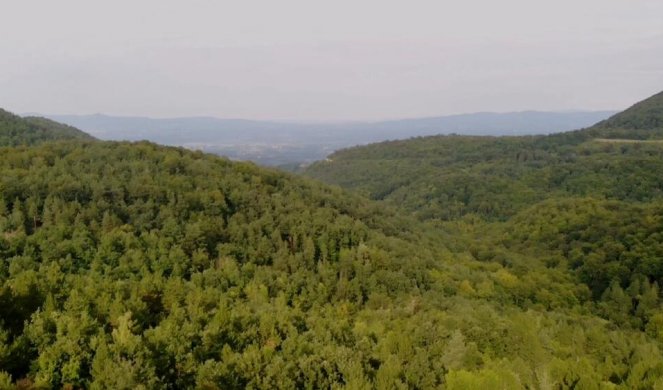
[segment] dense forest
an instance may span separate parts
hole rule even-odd
[[[544,389],[663,388],[663,315],[660,288],[663,276],[663,146],[652,137],[633,137],[647,142],[619,141],[630,129],[602,124],[595,128],[548,137],[432,137],[385,143],[341,151],[309,168],[307,174],[342,187],[197,152],[147,143],[100,142],[70,128],[33,118],[25,119],[3,113],[0,133],[0,271],[0,388],[180,389],[289,388],[408,389]],[[634,131],[658,133],[657,120],[639,117],[658,112],[637,106],[620,115],[638,118]]]
[[[375,200],[383,200],[416,215],[421,219],[452,220],[471,215],[490,221],[509,219],[520,211],[545,199],[572,196],[586,196],[635,202],[649,201],[663,197],[663,124],[663,93],[660,93],[588,129],[545,136],[515,137],[485,137],[447,136],[420,137],[407,140],[386,142],[347,149],[334,153],[326,160],[313,164],[304,172],[308,176],[355,191]]]
[[[550,270],[555,269],[572,278],[576,285],[587,289],[584,297],[593,302],[592,313],[612,322],[616,327],[638,329],[661,341],[659,331],[652,331],[663,318],[658,302],[660,295],[659,288],[663,279],[663,93],[659,93],[590,128],[547,136],[517,137],[481,137],[439,136],[387,142],[339,151],[308,168],[305,175],[351,190],[417,218],[455,237],[463,237],[473,260],[491,264],[497,263],[512,272],[538,266]]]
[[[91,140],[95,138],[73,127],[66,125],[41,117],[30,117],[22,118],[6,111],[0,108],[0,146],[34,145],[44,142],[60,140],[80,139],[81,140]]]

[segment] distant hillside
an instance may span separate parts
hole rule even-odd
[[[663,129],[663,91],[653,96],[634,105],[626,110],[615,115],[597,124],[597,127],[604,128],[617,128],[637,130],[658,130]]]
[[[581,111],[559,112],[524,111],[520,112],[499,113],[485,112],[424,118],[417,118],[380,122],[368,124],[367,127],[382,134],[387,139],[395,139],[419,136],[449,134],[487,136],[518,135],[537,135],[562,132],[589,126],[615,113],[614,111]]]
[[[0,146],[34,145],[45,141],[49,141],[71,139],[94,139],[91,136],[73,127],[59,123],[49,119],[37,117],[22,118],[4,110],[0,109]]]
[[[564,133],[556,134],[543,140],[543,144],[561,144],[572,143],[577,144],[598,138],[613,139],[638,140],[658,140],[663,139],[663,92],[653,96],[635,104],[629,108],[608,118],[590,127],[579,130]]]
[[[585,112],[538,112],[531,111],[508,113],[481,113],[375,122],[329,123],[299,123],[212,118],[208,117],[158,119],[138,117],[118,117],[103,115],[70,116],[50,114],[49,118],[78,127],[102,139],[111,140],[148,140],[168,145],[189,147],[227,156],[234,159],[250,160],[265,165],[278,165],[319,160],[335,150],[374,142],[419,136],[456,133],[470,135],[505,135],[546,134],[589,126],[612,115],[611,111]]]
[[[661,123],[661,94],[637,104],[608,121],[586,129],[547,136],[511,137],[437,136],[387,142],[343,150],[330,155],[328,159],[311,165],[306,171],[305,175],[361,192],[375,200],[384,200],[407,210],[424,219],[452,220],[470,214],[475,214],[490,220],[505,220],[527,207],[551,196],[593,196],[632,201],[645,201],[663,196],[663,146],[659,143],[605,142],[605,139],[650,139],[659,134],[656,129],[634,129],[609,127],[628,123],[627,118],[637,118],[637,123]]]

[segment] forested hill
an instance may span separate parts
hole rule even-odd
[[[149,388],[244,388],[248,386],[266,388],[325,387],[343,380],[358,380],[368,373],[365,365],[379,347],[369,336],[370,328],[355,330],[355,323],[372,324],[379,310],[411,304],[418,311],[422,292],[432,290],[431,270],[439,268],[436,257],[445,250],[417,226],[367,201],[306,180],[193,152],[150,144],[61,142],[28,148],[5,149],[0,157],[0,265],[0,372],[38,387]],[[365,351],[352,349],[355,337],[366,338]],[[406,314],[394,312],[394,321],[408,321]],[[440,381],[441,372],[429,378],[415,379]]]
[[[659,130],[663,129],[663,91],[651,97],[638,103],[626,110],[613,116],[606,120],[598,123],[595,127],[604,128],[618,128],[638,130]]]
[[[615,115],[588,128],[574,131],[555,134],[540,139],[539,146],[556,148],[561,145],[576,144],[596,139],[618,139],[641,140],[663,140],[663,91],[653,96],[635,104],[631,107]]]
[[[611,203],[601,204],[603,229],[596,238],[587,227],[595,213],[593,200],[580,204],[578,218],[570,219],[570,205],[554,203],[511,222],[509,230],[494,231],[459,223],[440,226],[417,221],[389,206],[307,179],[191,151],[145,143],[59,142],[2,149],[0,163],[0,388],[180,389],[367,388],[464,388],[652,388],[663,384],[663,320],[658,289],[661,268],[642,259],[657,255],[662,209],[635,207],[622,213]],[[604,239],[616,220],[628,215],[636,219],[619,233],[624,245],[629,245],[627,268],[615,268],[615,244]],[[559,229],[541,229],[551,207],[559,208]],[[471,161],[487,158],[468,149],[465,158],[458,149],[452,160]],[[602,257],[606,267],[593,267]],[[595,256],[583,256],[596,247]]]
[[[565,196],[590,196],[628,201],[647,201],[660,198],[663,193],[663,128],[656,127],[663,119],[663,95],[659,94],[638,104],[609,120],[587,129],[547,136],[519,137],[486,137],[436,136],[380,143],[343,150],[330,155],[328,159],[311,165],[306,171],[306,175],[359,192],[373,199],[386,201],[422,218],[450,220],[471,214],[490,220],[505,220],[527,207],[550,197]]]
[[[76,139],[81,140],[93,140],[93,137],[73,127],[62,124],[45,118],[37,117],[32,117],[22,118],[0,108],[0,146],[34,145],[45,141],[66,140]]]
[[[438,136],[380,143],[337,152],[308,168],[307,175],[365,195],[385,205],[392,206],[466,240],[461,243],[469,250],[471,258],[483,264],[500,265],[513,274],[528,267],[541,267],[518,275],[519,280],[533,274],[549,276],[552,269],[586,289],[588,299],[596,304],[592,312],[608,320],[619,329],[639,329],[650,336],[655,323],[662,323],[660,286],[663,282],[663,130],[663,94],[658,94],[601,123],[586,129],[548,136],[526,137],[484,137]],[[552,388],[592,388],[587,381],[582,384],[556,381]],[[657,388],[640,382],[627,385],[618,379],[613,384],[634,388]],[[470,281],[474,293],[478,293],[478,280]],[[663,343],[663,332],[654,337]],[[643,310],[651,314],[645,318],[639,315]]]

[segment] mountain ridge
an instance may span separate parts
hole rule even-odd
[[[508,207],[518,203],[507,201],[509,197],[532,197],[519,206],[542,200],[549,191],[561,189],[569,193],[625,197],[641,198],[643,193],[660,194],[660,180],[650,176],[656,166],[663,170],[659,157],[661,149],[657,143],[634,143],[616,146],[592,142],[597,139],[652,139],[660,133],[655,129],[632,129],[606,126],[604,121],[587,128],[548,135],[501,137],[490,137],[453,135],[418,137],[344,149],[331,154],[328,159],[314,163],[304,170],[305,175],[349,189],[354,189],[373,199],[390,199],[410,212],[414,212],[425,218],[451,218],[485,209],[484,214],[497,218],[507,218],[518,210]],[[639,118],[647,123],[657,123],[663,119],[663,94],[657,94],[614,116],[612,123],[627,123],[614,119],[628,118],[644,110],[647,114]],[[603,178],[593,187],[586,188],[574,184],[579,180],[575,176]],[[634,171],[638,169],[631,164],[637,160],[644,168],[639,174],[649,178],[644,182],[632,181]],[[617,172],[626,174],[620,183],[614,176]],[[625,185],[627,181],[632,188],[631,196]],[[566,170],[571,170],[566,177],[559,175]],[[648,183],[647,189],[642,188],[643,183]],[[486,175],[491,170],[497,173]]]
[[[607,128],[622,128],[639,130],[646,129],[659,129],[663,128],[663,91],[654,95],[635,104],[627,109],[616,114],[607,119],[596,124],[596,127]]]
[[[70,126],[42,117],[28,117],[24,118],[4,110],[0,108],[0,146],[34,145],[43,142],[58,140],[69,140],[73,139],[82,140],[94,140],[94,137],[74,127]]]
[[[249,160],[265,165],[275,165],[311,162],[322,159],[331,152],[347,147],[388,140],[444,133],[487,134],[503,134],[548,133],[592,125],[599,120],[607,118],[612,112],[537,112],[529,111],[510,113],[483,113],[377,122],[325,123],[279,122],[211,118],[207,117],[154,119],[142,117],[116,117],[103,115],[81,116],[49,116],[53,119],[81,128],[102,139],[113,140],[147,140],[173,146],[183,146],[217,154],[240,160]]]

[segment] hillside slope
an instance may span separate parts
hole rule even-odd
[[[3,387],[82,388],[440,388],[538,388],[550,385],[561,387],[602,384],[626,388],[660,386],[663,357],[659,342],[663,324],[657,316],[659,300],[647,298],[637,323],[622,323],[610,316],[617,311],[592,298],[591,290],[564,267],[532,260],[507,242],[494,237],[498,255],[485,254],[472,235],[450,226],[440,229],[403,216],[390,207],[309,180],[193,152],[150,144],[57,142],[33,147],[5,148],[0,156],[0,293],[0,381]],[[652,286],[640,284],[649,298]],[[626,297],[614,288],[615,299]]]
[[[62,124],[45,118],[35,117],[31,117],[23,118],[1,109],[0,110],[0,146],[34,145],[43,142],[61,140],[70,140],[74,139],[83,140],[93,140],[94,138],[87,134],[73,127]]]
[[[663,103],[658,95],[640,103],[609,121],[585,129],[543,137],[471,137],[451,136],[427,137],[382,143],[340,151],[309,167],[307,175],[363,194],[429,222],[437,229],[455,234],[464,239],[457,244],[468,249],[472,259],[482,264],[499,265],[515,276],[521,287],[524,279],[537,280],[536,274],[547,275],[554,270],[587,289],[585,298],[592,303],[592,312],[610,321],[619,329],[638,329],[662,342],[657,324],[662,323],[660,286],[663,282],[663,150],[659,126]],[[533,296],[523,295],[515,300],[541,299],[536,291]],[[476,295],[480,281],[468,279]],[[641,383],[632,382],[633,388],[647,388]]]
[[[386,201],[417,215],[421,218],[451,220],[470,214],[476,214],[488,220],[504,220],[526,207],[552,196],[592,196],[631,201],[645,201],[661,197],[663,193],[663,180],[659,172],[663,172],[663,147],[661,143],[618,142],[619,139],[648,139],[663,138],[663,130],[655,127],[663,118],[663,104],[659,94],[638,104],[607,121],[586,129],[547,136],[523,137],[482,137],[438,136],[388,142],[343,150],[330,155],[328,159],[311,165],[304,174],[328,183],[355,190],[373,199]],[[615,142],[601,142],[612,138]],[[625,128],[630,124],[640,127]]]
[[[591,140],[598,139],[655,140],[663,140],[663,91],[635,104],[627,109],[612,116],[590,127],[579,130],[555,134],[539,140],[539,147],[553,147],[560,144],[577,144]]]
[[[596,127],[607,128],[619,128],[637,130],[648,130],[663,129],[663,92],[661,92],[636,104],[624,111],[617,114],[604,121],[598,123]]]

